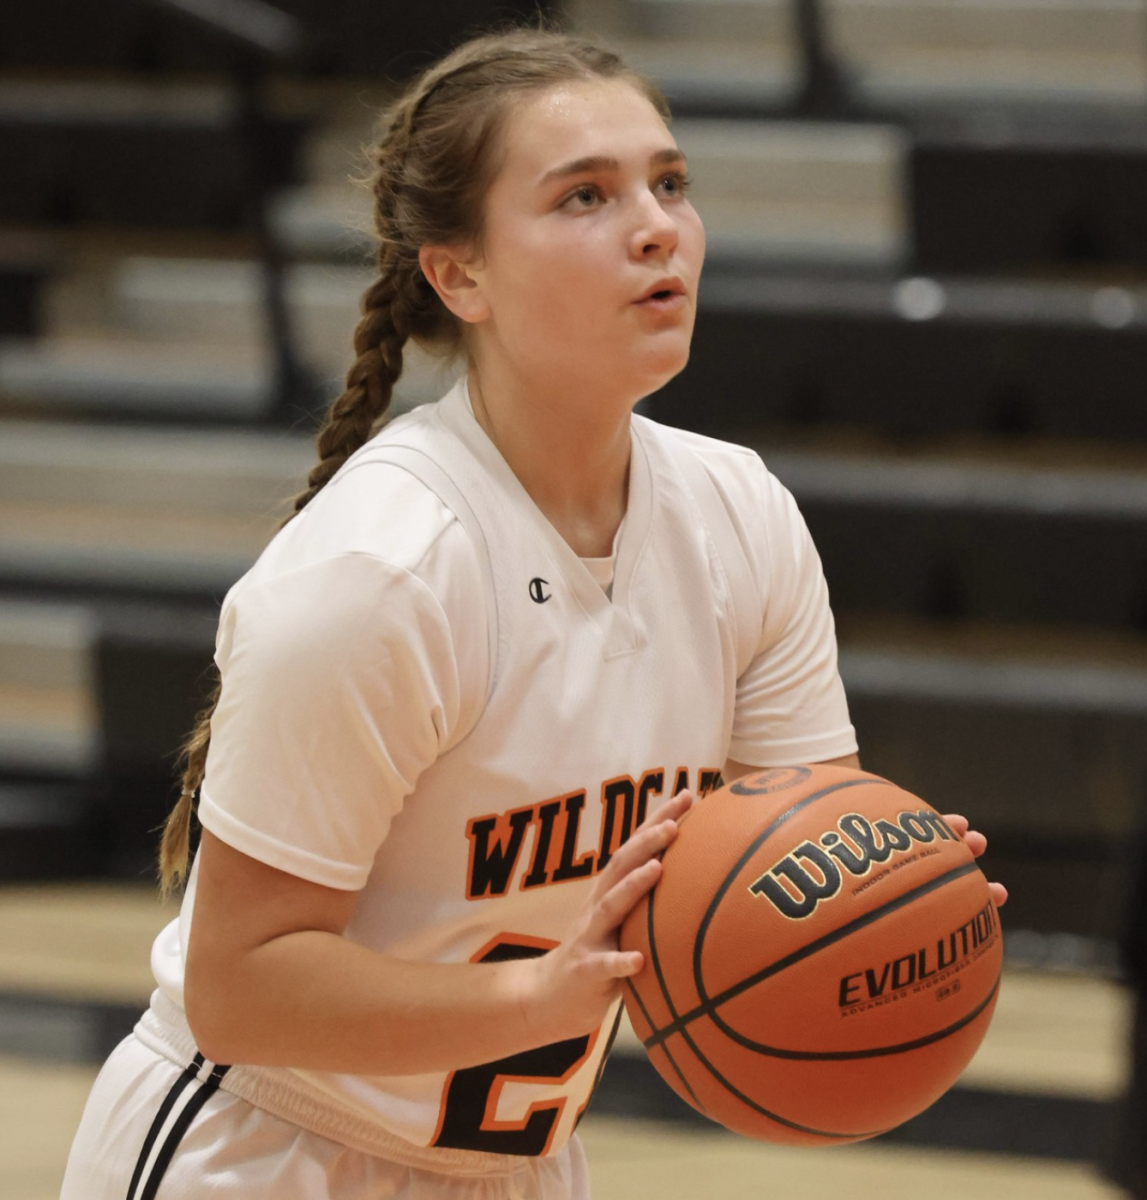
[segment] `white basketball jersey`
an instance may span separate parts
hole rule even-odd
[[[204,827],[246,854],[327,886],[360,890],[348,938],[397,958],[450,963],[540,954],[564,938],[596,875],[647,813],[684,786],[703,794],[716,786],[725,757],[762,765],[816,761],[852,753],[856,746],[837,672],[833,627],[818,561],[792,501],[751,452],[633,418],[629,498],[609,596],[546,520],[473,418],[463,381],[445,399],[392,422],[279,534],[224,604],[217,655],[224,683],[199,810]],[[474,1069],[395,1078],[276,1071],[236,1064],[223,1085],[306,1126],[320,1113],[336,1114],[366,1147],[385,1154],[395,1140],[452,1154],[533,1155],[553,1152],[568,1140],[600,1075],[613,1021],[595,1033]],[[194,879],[179,923],[159,938],[154,959],[161,991],[178,1006]]]

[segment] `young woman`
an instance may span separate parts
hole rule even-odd
[[[598,1079],[616,1022],[622,981],[643,964],[616,944],[620,921],[659,876],[659,858],[696,795],[752,767],[823,761],[857,764],[821,567],[793,502],[753,453],[636,418],[633,406],[685,366],[705,241],[661,95],[611,55],[566,35],[522,31],[475,39],[429,70],[391,110],[375,158],[379,269],[354,338],[358,357],[319,437],[320,460],[289,521],[225,602],[216,651],[222,686],[212,717],[192,738],[183,798],[166,831],[162,863],[169,883],[183,872],[193,796],[204,831],[179,918],[155,943],[153,1005],[98,1078],[67,1169],[64,1200],[171,1198],[579,1197],[589,1190],[575,1127]],[[460,352],[464,373],[446,398],[380,427],[408,338]]]

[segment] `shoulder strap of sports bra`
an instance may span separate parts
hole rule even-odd
[[[746,670],[756,653],[762,614],[762,598],[743,542],[727,505],[701,460],[687,444],[670,435],[663,440],[682,479],[698,505],[718,555],[732,601],[738,677]]]

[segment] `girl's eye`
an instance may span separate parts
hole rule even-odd
[[[662,178],[659,186],[665,196],[674,197],[682,196],[688,191],[692,181],[689,176],[678,173],[674,173]]]
[[[586,184],[575,188],[568,198],[567,202],[581,208],[588,208],[597,203],[600,198],[599,190],[595,186]]]

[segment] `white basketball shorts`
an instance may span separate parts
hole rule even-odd
[[[584,1153],[576,1137],[553,1157],[523,1159],[521,1169],[504,1176],[459,1176],[402,1166],[345,1146],[280,1119],[219,1088],[225,1070],[198,1057],[183,1070],[130,1035],[116,1048],[97,1077],[72,1147],[60,1200],[256,1200],[589,1200],[589,1182]]]

